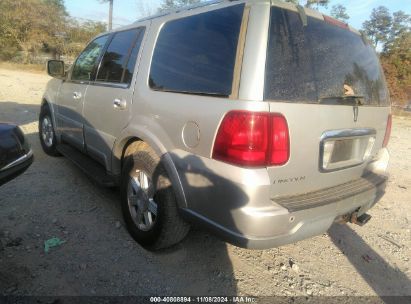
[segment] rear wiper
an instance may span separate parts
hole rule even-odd
[[[365,104],[364,101],[364,96],[358,95],[345,95],[343,96],[333,96],[320,98],[319,101],[320,104],[327,104],[336,105],[334,104],[341,105],[347,105],[360,106]]]

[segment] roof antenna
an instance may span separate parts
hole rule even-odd
[[[299,5],[297,5],[297,9],[301,20],[304,28],[305,27],[308,25],[308,20],[307,16],[305,12],[305,8],[303,6]]]

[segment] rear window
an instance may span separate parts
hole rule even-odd
[[[271,10],[271,18],[269,44],[267,52],[267,59],[265,81],[265,100],[280,100],[284,102],[311,103],[342,104],[349,99],[349,95],[356,96],[361,103],[367,105],[389,105],[389,100],[384,77],[378,58],[372,46],[364,42],[361,36],[348,30],[308,16],[308,24],[304,27],[298,13],[274,7]]]
[[[238,5],[167,22],[160,32],[153,56],[149,81],[150,87],[155,90],[199,94],[223,96],[230,96],[232,89],[233,77],[239,34],[243,15],[244,5]]]

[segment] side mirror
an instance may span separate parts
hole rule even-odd
[[[47,63],[47,72],[51,77],[58,78],[65,78],[66,74],[65,73],[65,68],[64,61],[58,60],[49,60]]]

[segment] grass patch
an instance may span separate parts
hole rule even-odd
[[[45,73],[46,71],[46,66],[42,64],[24,64],[20,63],[8,62],[0,61],[0,68],[11,70],[21,71],[25,71],[37,73]]]
[[[411,112],[407,111],[404,111],[403,109],[395,107],[392,107],[392,113],[394,116],[398,116],[411,118]]]

